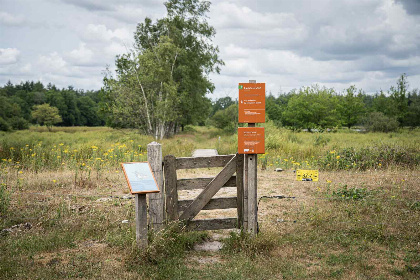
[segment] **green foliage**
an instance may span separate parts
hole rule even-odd
[[[235,104],[235,100],[234,102],[231,97],[228,96],[217,99],[215,102],[212,103],[212,116],[218,111],[226,109],[232,105]]]
[[[6,122],[1,116],[0,118],[0,131],[10,131],[10,127],[8,123],[9,122]]]
[[[0,183],[0,217],[2,217],[6,216],[7,213],[9,208],[10,202],[10,196],[7,190],[7,185],[4,183]]]
[[[133,246],[132,251],[125,261],[128,270],[132,271],[136,271],[148,279],[174,279],[181,274],[181,272],[184,267],[183,261],[184,262],[187,252],[191,250],[195,244],[207,238],[207,234],[204,232],[187,232],[181,223],[173,223],[160,232],[149,234],[149,245],[146,250],[141,250],[135,245]]]
[[[2,118],[7,122],[9,126],[16,130],[27,129],[30,122],[34,122],[31,115],[34,106],[47,103],[51,106],[58,108],[59,114],[62,118],[61,126],[79,126],[83,125],[90,126],[96,126],[105,124],[98,114],[98,104],[100,101],[98,91],[90,91],[76,90],[71,87],[60,90],[53,85],[49,84],[45,88],[41,82],[36,83],[27,81],[14,85],[9,82],[4,87],[0,87],[0,118]]]
[[[350,86],[346,91],[346,95],[340,98],[339,107],[339,111],[341,116],[342,124],[350,128],[355,125],[359,123],[366,111],[365,105],[362,99],[362,93],[360,90],[358,97],[356,94],[357,90],[355,86]]]
[[[326,135],[317,133],[315,136],[314,143],[315,146],[320,146],[322,147],[326,145],[330,142],[331,139],[327,136]]]
[[[217,111],[211,120],[212,120],[212,124],[216,127],[220,129],[222,129],[226,132],[231,133],[235,133],[237,129],[238,117],[238,106],[237,104],[233,104],[226,108],[227,109]]]
[[[29,128],[29,124],[27,120],[26,120],[22,117],[14,117],[10,119],[9,122],[11,126],[14,130],[20,130],[27,129]]]
[[[366,188],[348,187],[346,184],[342,187],[337,189],[332,192],[332,197],[335,198],[348,200],[349,199],[354,200],[358,200],[363,199],[370,195],[370,193]]]
[[[231,232],[229,237],[223,240],[224,245],[222,249],[225,253],[234,255],[238,253],[241,253],[249,257],[254,257],[258,255],[268,255],[273,248],[277,245],[277,240],[276,236],[269,232],[262,232],[255,236],[253,236],[247,232],[242,229],[239,234],[233,231]]]
[[[224,64],[218,57],[218,48],[212,45],[211,41],[215,34],[215,29],[207,24],[206,14],[209,10],[210,2],[194,0],[188,1],[170,0],[165,3],[167,10],[167,16],[154,22],[147,17],[143,23],[138,24],[135,34],[135,49],[129,54],[118,56],[116,62],[117,74],[115,78],[108,72],[104,80],[103,94],[107,103],[104,103],[103,111],[107,114],[109,124],[114,127],[131,127],[141,129],[144,133],[152,135],[160,139],[172,135],[178,127],[189,124],[204,123],[210,112],[211,102],[205,95],[215,89],[208,76],[211,72],[220,72],[219,65]]]
[[[351,169],[362,170],[366,170],[372,168],[383,168],[395,165],[402,166],[409,168],[414,168],[420,164],[420,156],[416,149],[406,148],[400,146],[382,145],[375,146],[356,149],[352,147],[326,152],[326,155],[319,157],[316,163],[320,168],[327,170],[347,170]]]
[[[310,130],[318,127],[325,128],[329,128],[339,126],[341,123],[339,113],[337,109],[338,107],[338,98],[334,95],[334,91],[326,88],[321,88],[317,86],[301,88],[299,93],[291,97],[283,114],[282,118],[284,125],[296,128],[305,128]]]
[[[48,130],[52,131],[51,130],[52,126],[62,121],[62,119],[60,115],[59,114],[58,108],[54,107],[51,107],[49,104],[45,103],[46,104],[39,105],[35,105],[33,110],[31,114],[32,114],[32,116],[39,124],[47,126]]]
[[[398,129],[399,125],[398,121],[394,118],[385,116],[382,112],[371,112],[366,118],[364,122],[364,124],[365,128],[369,131],[376,132],[390,132],[395,131]]]

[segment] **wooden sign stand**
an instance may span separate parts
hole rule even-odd
[[[257,153],[253,154],[245,154],[244,167],[244,172],[243,176],[244,184],[243,197],[244,201],[243,208],[243,225],[244,229],[251,233],[252,235],[256,235],[258,232],[258,223],[257,206],[258,202],[257,195]],[[256,127],[256,123],[248,123],[248,127]],[[256,83],[256,80],[250,80],[249,83]],[[261,110],[263,111],[265,117],[265,110]]]
[[[135,209],[136,231],[136,240],[138,245],[141,249],[146,248],[147,248],[148,244],[148,238],[147,211],[146,194],[140,194],[136,193],[135,196]]]
[[[131,192],[135,197],[135,210],[136,232],[136,242],[141,249],[147,248],[148,244],[148,231],[147,208],[146,194],[160,193],[160,189],[159,186],[161,182],[161,164],[156,165],[156,161],[152,161],[153,166],[148,162],[135,162],[121,163],[124,174]],[[160,144],[156,143],[152,143],[148,145],[148,151],[157,158],[159,158],[155,156],[160,154],[161,159]],[[159,215],[154,215],[153,220],[156,229],[160,228],[162,225],[163,210]],[[151,200],[152,208],[156,210],[161,205],[160,196],[155,196],[153,203]],[[155,173],[158,177],[158,181],[156,179]],[[156,151],[155,155],[151,150]]]

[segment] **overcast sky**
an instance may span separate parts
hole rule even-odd
[[[226,0],[213,0],[208,21],[217,31],[214,43],[220,47],[220,56],[225,62],[220,75],[210,75],[217,88],[211,98],[228,96],[237,98],[237,84],[252,79],[266,83],[266,88],[275,95],[295,88],[317,84],[335,88],[339,92],[353,84],[369,93],[389,89],[403,72],[407,74],[411,89],[420,87],[420,0]],[[153,19],[162,18],[166,11],[162,0],[0,0],[0,85],[4,85],[9,79],[12,83],[29,80],[39,80],[46,84],[50,82],[61,88],[71,85],[80,89],[101,89],[103,72],[107,65],[113,66],[116,55],[126,52],[126,46],[133,44],[133,33],[138,23],[149,17]]]

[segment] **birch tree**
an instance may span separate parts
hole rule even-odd
[[[108,124],[115,127],[137,127],[144,133],[153,135],[158,139],[169,136],[176,132],[178,128],[191,123],[198,123],[208,117],[211,109],[211,102],[205,95],[214,91],[214,86],[207,75],[213,72],[220,73],[220,67],[224,62],[218,58],[218,49],[211,41],[215,34],[215,29],[207,24],[206,14],[209,10],[210,2],[195,0],[169,0],[165,5],[167,9],[167,16],[154,22],[147,17],[143,23],[138,24],[134,37],[135,45],[125,54],[118,56],[116,60],[116,74],[107,71],[104,81],[103,94],[106,102],[103,108],[108,117]]]

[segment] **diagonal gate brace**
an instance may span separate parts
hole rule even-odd
[[[225,166],[221,172],[213,179],[188,207],[182,214],[179,218],[179,220],[192,220],[202,209],[220,189],[230,178],[236,171],[236,162],[237,158],[236,154]]]

